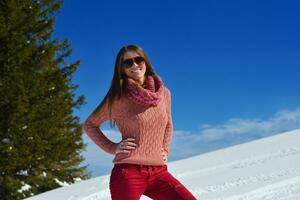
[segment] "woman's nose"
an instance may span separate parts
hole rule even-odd
[[[140,65],[136,64],[136,62],[133,62],[133,65],[131,66],[136,67]]]

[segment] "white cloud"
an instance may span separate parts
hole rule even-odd
[[[267,119],[252,119],[232,118],[226,121],[225,123],[216,125],[204,124],[200,125],[200,130],[196,134],[190,131],[178,130],[174,131],[173,139],[171,149],[171,159],[169,160],[183,158],[216,149],[223,148],[230,145],[248,141],[283,132],[295,129],[300,128],[300,108],[293,110],[282,110],[276,113]]]
[[[201,125],[202,128],[199,134],[195,137],[200,137],[202,141],[208,142],[222,139],[226,137],[249,134],[254,134],[257,136],[265,136],[270,135],[284,131],[300,128],[300,108],[294,110],[283,110],[276,113],[270,118],[265,120],[261,119],[249,119],[233,118],[229,120],[223,124],[214,126],[208,125]]]

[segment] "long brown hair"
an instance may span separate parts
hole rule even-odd
[[[92,114],[96,114],[100,109],[103,105],[107,98],[108,100],[108,104],[110,123],[110,127],[115,127],[115,121],[111,118],[112,106],[113,102],[117,99],[119,99],[124,95],[126,95],[126,90],[124,84],[124,80],[126,76],[123,69],[122,64],[124,54],[128,51],[132,51],[136,52],[139,56],[141,56],[145,59],[146,69],[145,76],[148,75],[154,75],[156,74],[154,70],[148,57],[145,52],[140,46],[131,44],[123,47],[120,49],[116,57],[114,70],[114,74],[111,83],[111,85],[106,95],[102,101],[96,108],[93,112]]]

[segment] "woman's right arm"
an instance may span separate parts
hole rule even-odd
[[[99,126],[106,121],[109,120],[108,102],[107,98],[105,102],[102,106],[97,113],[93,113],[87,118],[83,124],[83,129],[87,134],[92,141],[102,149],[106,152],[111,154],[115,154],[117,144],[108,139],[100,129]]]

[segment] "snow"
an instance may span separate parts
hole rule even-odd
[[[32,187],[30,185],[26,184],[23,182],[22,181],[23,185],[21,188],[21,189],[18,190],[19,193],[23,193],[22,192],[30,189]]]
[[[57,179],[57,178],[53,179],[60,185],[62,186],[66,186],[70,185],[70,184],[64,181],[63,182]]]
[[[183,183],[198,199],[213,200],[300,200],[300,129],[277,135],[215,151],[185,159],[168,163],[168,170]],[[29,198],[27,200],[110,200],[109,185],[109,175],[105,175],[60,188]],[[150,199],[144,196],[140,199]]]
[[[26,170],[20,170],[20,171],[16,173],[19,175],[28,176],[28,171]]]
[[[4,143],[9,143],[10,141],[10,139],[8,138],[3,138],[2,141]]]

